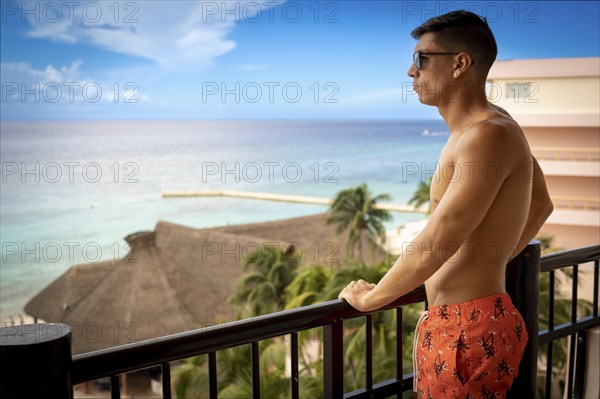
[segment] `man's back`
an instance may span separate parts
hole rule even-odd
[[[515,250],[526,220],[531,198],[532,157],[521,129],[512,118],[493,110],[481,115],[481,120],[467,126],[459,131],[452,132],[442,153],[432,182],[430,194],[433,213],[441,202],[451,182],[461,181],[463,189],[469,185],[476,186],[496,181],[501,182],[491,204],[474,230],[461,245],[445,240],[443,251],[457,251],[426,283],[429,304],[457,303],[471,299],[505,291],[504,273],[506,264]],[[486,160],[486,151],[496,153]]]

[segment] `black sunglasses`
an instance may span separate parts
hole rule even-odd
[[[422,62],[421,58],[422,56],[435,55],[456,55],[461,53],[451,52],[424,52],[418,51],[413,54],[413,62],[417,70],[421,70],[421,62]]]

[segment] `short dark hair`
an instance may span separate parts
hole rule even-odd
[[[485,79],[497,55],[497,45],[493,34],[485,18],[471,12],[464,10],[458,10],[429,19],[411,32],[411,36],[418,40],[423,35],[430,32],[435,34],[434,41],[446,51],[466,52],[471,56],[474,62],[474,67],[479,78]]]

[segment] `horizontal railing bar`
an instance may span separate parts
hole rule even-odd
[[[344,394],[344,399],[368,399],[373,398],[374,394],[373,390],[368,390],[365,388],[360,388],[360,389],[353,391]]]
[[[600,252],[600,245],[595,245],[572,250],[550,254],[542,256],[540,260],[540,272],[546,272],[571,266],[575,264],[580,264],[590,262],[598,259]]]
[[[538,344],[541,345],[558,339],[563,338],[583,330],[588,330],[600,326],[600,316],[587,316],[580,319],[575,323],[570,322],[555,326],[554,330],[550,330],[546,329],[539,332],[538,339]]]
[[[353,318],[366,315],[351,307],[347,302],[340,300],[330,301],[233,322],[166,336],[73,356],[72,373],[72,382],[76,384],[110,375],[125,373],[168,362],[262,340],[328,324],[336,320]],[[422,285],[376,312],[387,310],[425,300],[425,289]]]
[[[396,394],[400,392],[404,392],[412,390],[413,386],[413,373],[404,374],[403,382],[396,379],[391,379],[374,384],[373,389],[369,391],[363,388],[344,394],[344,399],[354,399],[380,397],[388,397]]]

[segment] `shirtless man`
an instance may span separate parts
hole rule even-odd
[[[429,20],[410,33],[417,41],[413,62],[408,71],[421,103],[437,107],[451,133],[441,155],[431,186],[430,194],[432,213],[427,225],[376,285],[360,280],[349,284],[339,295],[357,310],[368,312],[377,310],[425,282],[429,308],[418,323],[414,344],[415,392],[418,397],[502,397],[512,384],[528,337],[521,317],[505,291],[505,268],[509,260],[520,252],[535,235],[552,210],[543,175],[518,124],[502,109],[489,103],[485,94],[485,80],[497,53],[496,42],[486,20],[466,11],[456,11]]]

